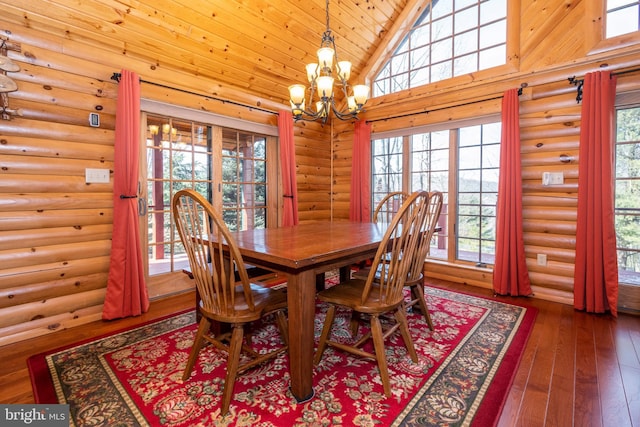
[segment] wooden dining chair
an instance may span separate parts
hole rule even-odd
[[[417,355],[409,331],[404,304],[403,289],[409,271],[412,257],[402,255],[413,253],[418,249],[421,240],[420,231],[429,211],[429,192],[415,192],[402,205],[388,227],[375,255],[372,268],[366,280],[355,278],[339,284],[316,294],[319,300],[329,304],[314,361],[315,365],[319,363],[327,345],[356,355],[377,361],[385,395],[391,396],[391,389],[384,344],[385,340],[396,331],[400,332],[409,355],[413,362],[417,362]],[[351,344],[344,340],[330,340],[331,331],[338,305],[360,314],[360,319],[368,319],[371,330]],[[395,322],[383,330],[383,325],[380,321],[380,317],[391,313]],[[374,353],[368,352],[361,347],[372,338]]]
[[[410,195],[408,192],[396,191],[387,194],[379,201],[374,210],[372,217],[372,222],[376,223],[389,224],[403,203]],[[353,266],[356,270],[353,275],[358,278],[364,279],[368,276],[370,268],[371,260],[365,260]]]
[[[288,349],[288,329],[285,314],[287,300],[285,293],[260,286],[250,282],[242,257],[233,238],[221,217],[206,199],[193,190],[181,190],[174,195],[172,207],[175,224],[189,259],[190,268],[201,298],[200,306],[201,318],[196,335],[183,376],[183,382],[189,378],[203,344],[207,342],[228,353],[226,377],[223,386],[222,415],[228,412],[237,375],[253,367],[277,356]],[[250,338],[245,335],[245,326],[275,312],[277,322],[284,344],[276,349],[263,354],[256,352],[251,346]],[[214,336],[210,333],[212,321],[227,326],[227,332]],[[249,357],[243,357],[241,363],[241,352]]]
[[[410,193],[399,191],[391,192],[387,194],[378,202],[372,216],[372,222],[377,223],[390,223],[392,218],[396,214],[403,203],[410,195]]]
[[[428,203],[427,201],[428,210],[420,229],[420,239],[419,244],[415,252],[410,254],[412,258],[407,278],[404,285],[410,288],[410,300],[406,305],[407,309],[418,307],[423,315],[430,329],[434,329],[432,320],[429,313],[425,297],[424,288],[425,277],[424,276],[424,263],[430,249],[430,245],[443,205],[443,194],[438,191],[429,192]]]

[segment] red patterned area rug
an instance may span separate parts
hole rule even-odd
[[[286,354],[239,376],[228,416],[220,416],[221,388],[225,370],[225,358],[212,346],[203,349],[190,380],[182,382],[181,377],[196,329],[194,312],[181,313],[149,324],[52,352],[31,357],[28,362],[36,403],[69,403],[73,426],[112,426],[335,426],[494,425],[498,419],[536,315],[535,309],[436,288],[428,287],[426,293],[435,329],[431,332],[419,312],[408,314],[411,332],[420,359],[417,364],[411,362],[399,336],[392,338],[387,350],[393,395],[385,398],[375,363],[328,348],[314,373],[315,397],[306,403],[297,403],[289,391],[288,358]],[[253,341],[266,349],[280,344],[275,325],[265,322],[254,330]],[[350,339],[348,330],[350,313],[339,311],[333,333],[345,340]],[[317,305],[316,340],[321,328],[326,306]]]

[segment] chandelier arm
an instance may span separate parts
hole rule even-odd
[[[341,120],[345,120],[353,118],[357,120],[357,116],[358,110],[355,111],[343,110],[342,111],[337,108],[334,100],[332,98],[331,104],[331,108],[334,114],[337,117]]]

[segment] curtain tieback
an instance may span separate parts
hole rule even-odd
[[[286,194],[284,195],[283,196],[283,197],[288,198],[294,199],[292,198],[295,196]]]
[[[139,197],[136,195],[120,195],[120,199],[131,199]]]

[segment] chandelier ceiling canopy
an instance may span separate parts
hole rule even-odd
[[[289,86],[290,103],[294,120],[320,121],[326,123],[331,112],[341,120],[356,118],[358,113],[362,111],[369,95],[369,87],[365,85],[353,85],[352,94],[348,94],[349,86],[348,82],[351,70],[351,62],[338,60],[334,38],[331,32],[329,21],[329,0],[326,0],[326,31],[323,33],[320,48],[317,52],[318,62],[308,64],[305,69],[310,86],[306,95],[307,89],[304,84],[296,84]],[[337,107],[334,95],[334,82],[338,85],[342,92],[346,101],[346,107],[341,109]],[[318,100],[314,102],[316,94]]]

